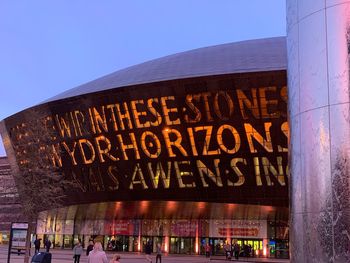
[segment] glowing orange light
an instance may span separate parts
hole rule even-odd
[[[139,234],[138,239],[138,250],[140,253],[141,249],[141,237]]]
[[[266,256],[267,255],[267,251],[265,246],[263,249],[263,255]]]
[[[167,254],[168,253],[168,249],[169,237],[167,236],[165,237],[164,250]]]
[[[177,202],[173,201],[169,201],[168,200],[167,205],[166,207],[167,211],[172,212],[177,210],[178,204]]]
[[[256,250],[256,256],[259,256],[259,250]]]

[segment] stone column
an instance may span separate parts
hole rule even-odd
[[[290,191],[291,225],[290,230],[291,240],[291,262],[350,262],[350,111],[349,65],[350,39],[350,0],[287,0],[287,40],[288,60],[289,118],[291,130],[290,145],[290,156],[291,178]]]

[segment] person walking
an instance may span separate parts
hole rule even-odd
[[[156,257],[156,263],[158,263],[158,259],[159,259],[159,263],[161,263],[162,259],[162,253],[161,244],[159,243],[157,244]]]
[[[41,240],[42,239],[37,239],[34,241],[35,251],[34,253],[36,254],[40,252]]]
[[[81,254],[83,253],[83,248],[79,239],[78,241],[74,247],[73,249],[73,253],[74,263],[79,263],[80,261]]]
[[[89,244],[86,251],[86,255],[88,256],[91,250],[92,252],[94,245],[94,243],[92,239],[91,241],[90,239]]]
[[[145,249],[146,259],[147,261],[152,263],[152,260],[150,254],[151,256],[152,248],[151,242],[149,239],[148,242],[146,244]]]
[[[209,244],[210,243],[206,243],[205,248],[205,253],[207,258],[211,257],[210,256],[210,252],[211,248]]]
[[[52,244],[50,240],[48,239],[46,239],[44,243],[45,249],[46,247],[46,252],[50,252],[49,251],[51,247],[51,243]]]
[[[235,243],[234,245],[234,249],[235,259],[238,260],[239,258],[240,248],[239,244]]]
[[[96,242],[94,246],[94,248],[89,254],[87,262],[90,263],[108,263],[107,255],[106,254],[103,250],[101,242]]]

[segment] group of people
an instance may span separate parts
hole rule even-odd
[[[35,252],[34,252],[35,254],[40,252],[41,243],[41,239],[39,238],[34,241]],[[44,244],[45,249],[46,247],[46,252],[49,252],[50,249],[52,244],[50,240],[49,239],[45,239]]]
[[[228,243],[227,242],[224,246],[224,250],[226,258],[226,259],[230,259],[234,256],[237,261],[239,259],[240,249],[240,245],[236,243],[235,243],[231,245]]]
[[[86,254],[88,257],[88,263],[108,263],[108,261],[106,253],[103,251],[102,244],[99,242],[94,243],[92,240],[90,240],[86,250]],[[80,263],[80,258],[83,253],[83,247],[80,240],[78,240],[73,249],[73,257],[74,263]],[[41,238],[34,240],[35,254],[40,252],[41,242]],[[50,249],[52,244],[50,240],[45,238],[44,245],[47,253]],[[113,255],[112,259],[109,263],[120,263],[120,255]]]
[[[234,256],[237,261],[239,258],[241,248],[239,244],[237,243],[235,243],[231,245],[228,243],[226,243],[223,248],[224,248],[224,252],[227,260],[228,259],[229,260]],[[210,257],[211,251],[211,247],[209,243],[206,243],[204,247],[205,251],[205,253],[206,257]]]
[[[101,242],[97,242],[95,243],[91,240],[90,240],[86,251],[86,255],[88,256],[87,262],[90,263],[108,263],[107,255],[106,254],[103,250],[103,248]],[[74,256],[78,258],[78,260],[73,262],[75,263],[79,263],[80,255],[82,254],[83,250],[79,240],[78,244],[73,248],[73,250]],[[109,263],[120,263],[120,255],[113,255],[112,259]]]
[[[152,263],[152,259],[150,255],[151,255],[153,249],[152,248],[152,243],[149,239],[145,245],[145,251],[146,259],[147,261]],[[156,249],[156,263],[158,263],[158,259],[159,261],[159,263],[161,263],[162,257],[162,250],[161,245],[162,244],[158,243]]]

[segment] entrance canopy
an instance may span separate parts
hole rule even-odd
[[[125,202],[114,202],[96,203],[81,205],[75,205],[49,211],[45,211],[40,214],[40,218],[56,217],[60,220],[91,220],[150,219],[221,219],[244,220],[267,220],[288,221],[288,208],[284,207],[279,207],[255,205],[246,205],[222,203],[196,202],[159,201],[127,201]]]

